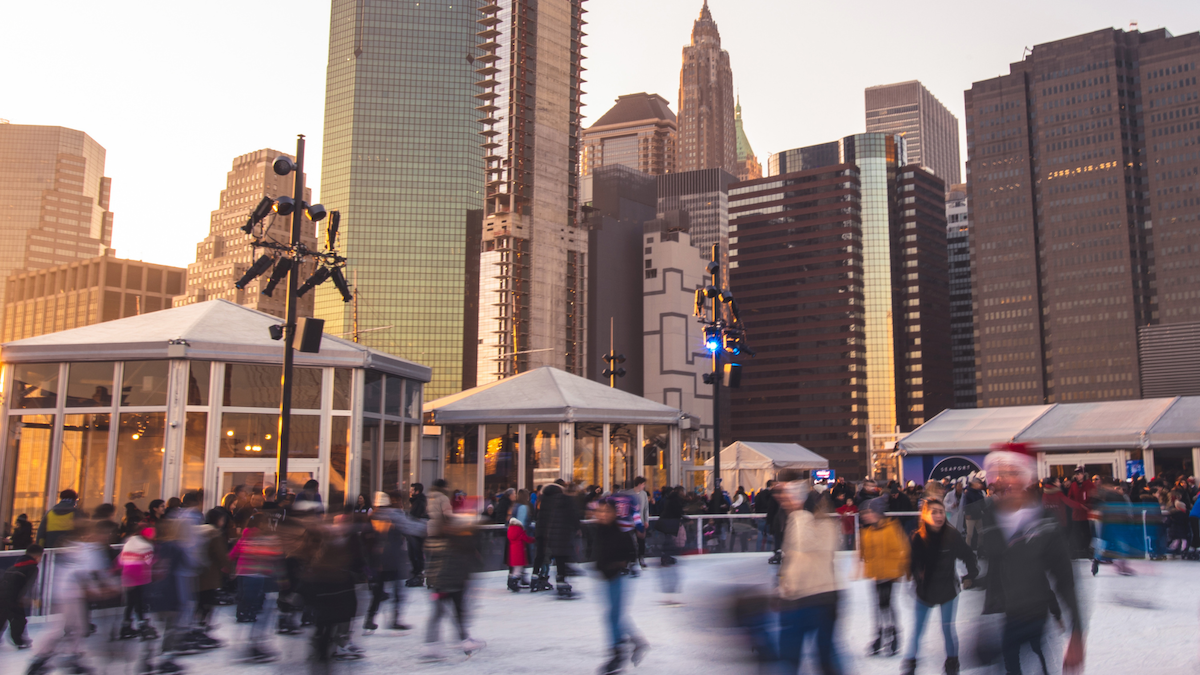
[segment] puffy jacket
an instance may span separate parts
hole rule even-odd
[[[118,564],[121,570],[122,586],[127,588],[148,585],[151,581],[151,575],[154,552],[153,545],[140,535],[133,535],[127,540],[118,557]]]
[[[831,518],[818,516],[801,509],[787,514],[782,551],[783,555],[779,576],[779,594],[785,600],[795,601],[836,592],[839,587],[834,566],[834,559],[839,537],[836,525]]]
[[[64,500],[59,502],[47,512],[39,525],[37,532],[37,542],[45,548],[50,548],[66,546],[74,531],[74,522],[78,511],[73,502]]]
[[[443,537],[443,531],[453,515],[453,509],[448,496],[439,490],[435,489],[429,493],[427,500],[427,511],[429,520],[428,527],[428,537]]]
[[[20,606],[27,593],[36,581],[38,574],[38,562],[28,555],[21,555],[13,565],[6,569],[0,579],[0,609],[8,609]]]
[[[898,579],[909,575],[910,544],[899,522],[892,518],[882,518],[876,524],[862,527],[860,531],[860,556],[864,564],[863,573],[865,577],[880,580]]]

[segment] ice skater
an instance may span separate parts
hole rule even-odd
[[[600,670],[601,675],[613,675],[621,673],[627,656],[624,649],[626,641],[630,644],[628,658],[635,665],[640,664],[649,646],[625,613],[624,581],[628,567],[637,561],[638,551],[633,538],[618,524],[618,508],[624,506],[612,498],[599,501],[595,510],[594,550],[597,570],[603,578],[608,606],[607,617],[610,634],[611,658]]]

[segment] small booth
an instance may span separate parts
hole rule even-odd
[[[738,441],[724,448],[721,453],[722,484],[725,490],[731,493],[741,486],[748,492],[755,492],[765,487],[768,480],[774,479],[778,472],[785,468],[812,471],[828,469],[828,460],[798,444]],[[706,484],[712,489],[711,468],[715,462],[710,457],[704,464],[709,469]]]
[[[685,416],[677,409],[550,367],[543,367],[427,403],[424,410],[427,437],[434,436],[440,451],[438,473],[454,488],[472,497],[489,497],[510,488],[531,490],[558,479],[602,486],[605,491],[619,489],[639,475],[646,477],[649,490],[680,482],[681,422]]]
[[[1008,442],[1028,443],[1037,453],[1039,479],[1052,476],[1069,477],[1079,465],[1090,475],[1124,480],[1139,475],[1195,475],[1200,456],[1200,396],[1135,400],[951,410],[943,411],[896,444],[901,458],[902,480],[926,481],[957,477],[980,469],[993,444]]]
[[[128,501],[145,510],[150,501],[203,489],[206,509],[239,484],[252,488],[275,483],[283,343],[271,339],[268,329],[281,319],[219,299],[6,343],[0,349],[3,365],[3,401],[0,410],[0,435],[4,439],[0,469],[0,518],[11,523],[22,512],[37,523],[62,489],[75,489],[85,510],[106,502],[115,504],[120,515]],[[331,509],[362,493],[401,488],[413,480],[419,466],[420,419],[423,385],[432,377],[430,368],[325,334],[319,353],[295,353],[288,482],[295,488],[314,478]]]

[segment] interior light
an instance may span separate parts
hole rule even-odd
[[[227,436],[231,437],[234,435],[234,431],[232,430],[227,430]]]
[[[140,438],[140,434],[136,433],[132,434],[132,440],[137,440]]]

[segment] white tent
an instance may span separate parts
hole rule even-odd
[[[724,448],[721,453],[722,484],[727,491],[731,493],[741,486],[748,492],[756,491],[765,487],[767,480],[773,479],[780,470],[787,468],[802,470],[827,469],[829,465],[828,460],[798,444],[786,443],[746,442],[738,441]],[[707,467],[713,467],[713,458],[704,462]]]

